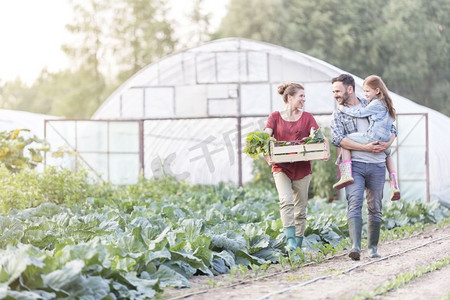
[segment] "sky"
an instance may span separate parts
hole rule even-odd
[[[0,0],[0,81],[10,81],[19,77],[23,81],[30,84],[36,79],[42,69],[46,67],[49,71],[54,72],[67,68],[69,63],[60,46],[70,41],[70,35],[64,26],[72,20],[72,11],[68,0]],[[218,26],[220,19],[226,14],[226,6],[230,0],[205,0],[205,11],[212,14],[211,26]],[[192,5],[193,0],[168,0],[171,4],[171,15],[180,23],[186,22],[186,12]]]

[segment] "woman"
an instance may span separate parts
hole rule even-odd
[[[280,213],[286,238],[286,245],[289,251],[294,251],[297,247],[301,248],[303,239],[306,221],[306,211],[308,196],[308,189],[311,178],[312,170],[310,161],[301,161],[289,163],[272,163],[269,156],[265,156],[265,160],[272,166],[272,171],[279,197]],[[283,83],[278,86],[278,91],[286,105],[286,109],[280,112],[276,111],[270,114],[265,127],[265,131],[279,141],[285,141],[300,140],[309,136],[311,128],[317,129],[319,127],[312,114],[303,111],[303,107],[305,102],[305,94],[304,87],[297,83]],[[329,149],[326,156],[325,161],[329,159]]]

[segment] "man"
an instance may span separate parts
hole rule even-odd
[[[348,256],[354,260],[359,260],[361,249],[362,215],[362,211],[364,191],[366,191],[367,204],[368,208],[368,244],[369,256],[373,258],[378,258],[377,248],[382,220],[382,205],[383,191],[385,180],[386,156],[384,151],[389,148],[396,136],[396,130],[393,125],[391,131],[393,133],[391,139],[387,143],[379,142],[374,142],[367,144],[361,144],[354,141],[347,137],[348,134],[355,132],[365,132],[369,126],[369,122],[367,118],[355,118],[336,110],[333,114],[331,126],[333,138],[332,143],[335,147],[340,147],[351,150],[352,169],[354,181],[353,183],[345,187],[348,208],[347,215],[348,219],[349,235],[353,246]],[[331,80],[333,95],[339,105],[352,106],[362,105],[363,107],[367,105],[366,99],[357,97],[355,93],[355,82],[353,76],[346,74],[342,74]]]

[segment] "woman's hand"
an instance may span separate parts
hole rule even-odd
[[[327,139],[328,138],[324,138],[324,140],[326,151],[325,156],[326,157],[322,158],[322,161],[328,161],[330,157],[330,152],[329,143]]]

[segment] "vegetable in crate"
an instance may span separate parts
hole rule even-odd
[[[259,158],[260,153],[261,154],[265,155],[269,155],[269,142],[270,140],[274,140],[274,138],[269,135],[269,134],[265,132],[256,131],[254,132],[250,132],[247,136],[246,141],[246,145],[243,152],[246,154],[248,154],[251,158],[255,159]]]
[[[323,143],[324,141],[324,137],[321,131],[321,129],[320,127],[316,130],[315,131],[313,127],[311,127],[309,136],[303,139],[303,143],[305,144],[318,143]]]
[[[319,143],[323,143],[324,141],[324,137],[321,131],[320,127],[316,130],[314,130],[314,127],[311,127],[309,136],[302,139],[303,140],[283,141],[277,141],[273,144],[276,146],[291,146],[305,144]]]

